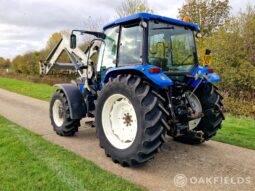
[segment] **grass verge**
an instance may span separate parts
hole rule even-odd
[[[217,135],[212,139],[214,140],[226,143],[243,147],[251,149],[255,149],[255,120],[250,118],[244,117],[236,117],[231,115],[227,115],[225,121],[223,121],[223,126],[221,130],[219,130]],[[18,93],[39,99],[48,101],[50,99],[51,95],[55,88],[51,86],[43,84],[37,84],[29,82],[0,77],[0,88],[2,88]]]
[[[0,116],[0,178],[1,182],[0,186],[0,190],[11,190],[15,191],[20,190],[32,191],[37,190],[46,190],[50,191],[57,190],[65,191],[100,190],[114,191],[135,190],[142,190],[139,187],[98,167],[94,164],[58,146],[52,144],[42,138],[15,124]]]
[[[213,140],[238,146],[255,150],[255,120],[251,118],[245,117],[239,117],[231,115],[227,115],[225,120],[223,121],[223,125],[222,129],[219,130],[217,134],[213,139]]]
[[[0,77],[0,88],[1,88],[17,93],[35,98],[46,101],[49,101],[51,97],[53,92],[53,91],[57,88],[46,84],[39,84],[26,81],[24,81],[13,79],[8,78]]]

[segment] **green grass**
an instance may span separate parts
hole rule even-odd
[[[15,124],[0,116],[0,183],[0,190],[9,191],[27,190],[25,191],[44,190],[52,191],[56,190],[63,191],[67,190],[74,191],[91,190],[102,191],[106,190],[110,191],[137,190],[143,190],[137,186],[98,167],[93,163],[78,156],[58,146],[52,144],[42,138]]]
[[[35,98],[46,101],[49,101],[51,97],[53,92],[53,91],[57,88],[46,84],[38,84],[30,82],[13,79],[8,78],[0,77],[0,88],[1,88],[17,93]]]
[[[250,118],[242,117],[237,117],[230,115],[226,115],[226,119],[223,123],[222,129],[218,131],[218,134],[213,138],[214,140],[226,143],[243,147],[253,149],[255,149],[255,120]],[[55,87],[43,84],[37,84],[29,82],[0,77],[0,88],[2,88],[18,93],[36,98],[43,100],[49,100],[53,91],[54,91]]]
[[[213,140],[238,146],[255,150],[255,120],[251,118],[243,117],[238,117],[231,115],[227,115],[225,120],[223,121],[223,125],[222,129],[219,130],[217,134],[213,139]]]

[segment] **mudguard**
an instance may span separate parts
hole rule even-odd
[[[64,93],[67,99],[69,108],[70,108],[70,115],[71,119],[80,119],[86,116],[86,105],[83,96],[79,90],[79,88],[74,84],[69,83],[65,84],[59,84],[53,85],[59,87]]]
[[[149,70],[151,68],[159,68],[156,66],[155,66],[147,64],[134,65],[119,67],[114,68],[110,68],[106,73],[104,79],[104,83],[107,83],[110,77],[115,77],[119,74],[134,74],[143,75],[149,79],[151,81],[157,86],[163,88],[168,87],[173,85],[173,81],[161,71],[158,73],[150,73]]]
[[[207,83],[208,82],[213,83],[220,82],[221,80],[218,74],[214,72],[210,73],[208,71],[208,67],[205,67],[200,66],[196,67],[192,73],[192,77],[193,76],[195,77],[198,73],[199,71],[200,75],[199,73],[199,78],[203,77],[205,75],[207,76],[207,80],[204,80],[203,83]],[[194,81],[191,86],[194,87],[199,83],[200,79],[198,79]]]
[[[220,82],[221,80],[218,74],[214,72],[212,73],[207,74],[208,81],[212,83]]]

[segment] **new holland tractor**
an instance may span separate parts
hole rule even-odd
[[[89,117],[95,119],[90,126],[95,128],[98,139],[107,156],[112,158],[114,162],[119,163],[123,166],[134,166],[141,165],[152,159],[166,141],[166,136],[172,136],[174,140],[191,144],[198,144],[208,140],[214,136],[221,127],[222,120],[224,119],[222,97],[214,83],[219,82],[221,78],[208,66],[199,66],[195,40],[199,35],[199,27],[192,23],[147,13],[141,13],[119,19],[105,26],[101,32],[78,30],[73,30],[69,39],[63,38],[50,53],[46,60],[40,63],[40,74],[49,74],[52,69],[70,70],[74,69],[79,76],[75,83],[63,84],[57,84],[58,88],[55,92],[50,103],[50,118],[54,131],[61,136],[71,136],[77,132],[82,118]],[[90,35],[94,37],[86,51],[82,51],[77,45],[76,34]],[[63,51],[69,56],[71,63],[61,63],[57,60]],[[92,58],[96,53],[98,57],[97,61]]]

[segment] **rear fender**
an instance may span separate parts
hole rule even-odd
[[[196,87],[199,82],[202,76],[206,75],[206,80],[203,80],[203,83],[208,83],[208,82],[212,83],[216,83],[221,81],[220,76],[216,73],[215,72],[209,73],[208,71],[208,67],[205,67],[199,66],[195,68],[192,74],[192,76],[196,77],[195,76],[199,73],[197,72],[201,73],[199,75],[199,77],[196,81],[195,79],[191,85],[192,87]]]
[[[132,74],[145,76],[146,78],[157,86],[161,88],[163,88],[168,87],[173,85],[173,81],[161,71],[158,73],[150,73],[149,70],[151,68],[157,68],[159,67],[147,64],[142,64],[144,65],[136,65],[126,66],[114,68],[109,69],[106,73],[104,79],[104,83],[107,83],[109,79],[109,78],[113,77],[113,78],[117,76],[119,74]]]
[[[69,108],[70,108],[70,115],[71,119],[80,119],[86,116],[86,105],[84,99],[84,98],[78,87],[74,84],[69,83],[67,84],[59,84],[53,85],[59,87],[64,93],[67,99]]]

